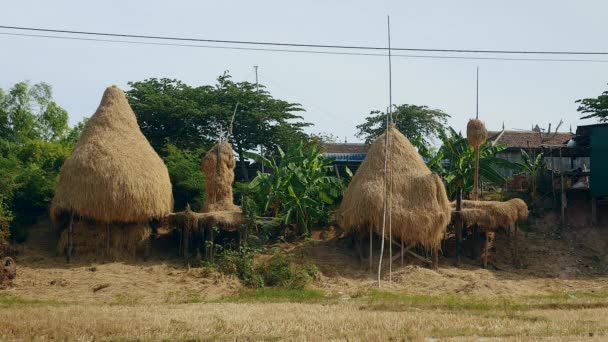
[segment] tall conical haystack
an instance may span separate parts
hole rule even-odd
[[[79,141],[62,167],[59,180],[51,206],[51,215],[55,220],[62,212],[69,212],[101,222],[145,222],[152,218],[159,218],[168,215],[173,207],[172,189],[167,168],[146,139],[140,130],[134,113],[128,103],[122,90],[115,86],[106,88],[96,113],[87,121]]]
[[[62,167],[59,180],[51,206],[51,217],[55,222],[69,214],[99,223],[105,223],[106,228],[115,224],[132,223],[146,223],[151,218],[165,217],[172,211],[173,205],[172,189],[167,168],[141,132],[137,123],[135,115],[128,103],[123,92],[116,85],[106,88],[96,113],[87,121],[78,143]],[[75,249],[78,250],[77,236],[88,237],[75,232]]]
[[[392,188],[392,233],[394,237],[408,243],[417,243],[428,248],[438,248],[450,219],[450,206],[444,186],[439,176],[431,172],[408,139],[391,124],[388,131],[391,143],[389,153],[392,159],[388,172],[392,172],[393,184],[388,186]],[[337,217],[338,223],[346,230],[363,235],[371,229],[377,233],[381,234],[383,218],[385,147],[386,141],[385,132],[372,144],[365,159],[357,171],[344,195]]]

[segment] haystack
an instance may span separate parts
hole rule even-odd
[[[415,243],[430,248],[438,248],[450,219],[450,207],[444,186],[439,176],[431,172],[408,139],[396,129],[395,125],[390,125],[388,132],[390,140],[390,153],[392,160],[389,164],[389,173],[392,172],[392,233],[394,238],[409,244]],[[381,235],[383,217],[385,149],[386,141],[386,132],[372,144],[365,159],[357,171],[344,195],[337,217],[339,225],[344,229],[362,236],[371,230]],[[387,218],[389,213],[387,208]]]
[[[167,169],[162,160],[153,149],[140,130],[134,113],[128,103],[123,92],[114,85],[106,89],[96,113],[86,123],[79,141],[62,167],[59,180],[51,206],[51,217],[55,223],[69,216],[82,217],[90,221],[97,222],[104,235],[107,228],[126,223],[147,223],[150,218],[161,218],[169,214],[173,207],[172,189]],[[78,245],[91,244],[97,234],[90,231],[86,233],[75,231],[84,228],[74,227],[74,249],[79,250]],[[103,240],[98,242],[101,249],[107,243]],[[123,234],[118,231],[111,234]]]
[[[200,215],[199,221],[208,226],[217,226],[226,230],[234,230],[238,228],[242,221],[242,212],[239,206],[234,205],[232,187],[234,179],[235,160],[233,151],[230,145],[227,141],[220,141],[207,152],[203,160],[201,168],[205,176],[206,201],[202,209],[204,215]]]
[[[517,222],[526,220],[528,216],[528,210],[527,206],[523,200],[516,198],[505,202],[495,201],[474,201],[462,200],[461,217],[465,226],[470,226],[477,225],[483,231],[495,231],[501,228],[509,228],[514,226]],[[452,202],[451,207],[454,213],[456,209],[456,202]]]
[[[482,143],[486,141],[488,132],[487,131],[484,124],[481,120],[477,119],[470,119],[467,125],[467,139],[469,144],[475,148],[479,147]]]

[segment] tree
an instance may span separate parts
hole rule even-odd
[[[192,151],[202,147],[208,148],[223,135],[227,135],[239,157],[239,162],[243,178],[247,179],[245,152],[256,149],[260,144],[268,151],[275,151],[277,145],[286,146],[304,137],[303,128],[308,126],[297,113],[303,110],[300,105],[273,98],[263,85],[259,85],[259,91],[255,84],[247,82],[234,82],[227,72],[218,77],[216,86],[191,87],[177,80],[163,79],[150,79],[139,82],[129,82],[132,89],[127,92],[128,99],[137,116],[140,127],[157,152],[162,155],[166,143],[174,144],[178,149]],[[227,134],[234,113],[233,134]]]
[[[0,132],[3,138],[11,142],[23,142],[27,139],[41,139],[45,141],[59,141],[69,132],[68,121],[68,116],[67,112],[52,100],[52,90],[49,84],[43,83],[38,83],[30,86],[28,82],[19,82],[12,87],[7,94],[0,90]]]
[[[602,94],[595,98],[590,98],[580,99],[575,102],[580,104],[576,111],[586,115],[581,118],[582,119],[598,118],[600,122],[608,122],[608,91],[604,91]]]
[[[405,104],[398,106],[394,104],[393,119],[398,129],[412,142],[417,141],[426,146],[430,145],[430,139],[439,136],[440,132],[443,132],[447,123],[447,119],[451,116],[439,109],[430,109],[426,106],[421,106]],[[377,110],[370,112],[370,116],[365,119],[365,122],[357,126],[358,132],[357,137],[364,139],[369,144],[386,131],[386,113],[382,111]]]
[[[9,226],[12,238],[19,241],[25,239],[27,232],[22,228],[31,223],[40,215],[46,212],[51,201],[61,166],[69,154],[73,144],[69,141],[77,141],[82,127],[70,130],[68,126],[68,113],[53,100],[51,86],[45,83],[31,85],[26,82],[19,82],[6,91],[0,89],[0,241],[8,235],[6,230]]]

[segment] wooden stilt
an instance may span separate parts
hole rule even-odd
[[[402,239],[401,241],[401,249],[400,253],[401,265],[403,268],[404,264],[404,243]]]
[[[460,214],[462,207],[462,189],[459,189],[457,193],[456,208],[455,222],[456,244],[456,253],[457,265],[460,265],[462,242],[462,236],[463,222]]]
[[[592,197],[591,202],[591,225],[593,226],[597,225],[597,220],[598,222],[597,215],[597,199],[596,197]]]
[[[152,236],[149,236],[146,241],[145,244],[144,257],[144,261],[148,261],[150,257],[151,249],[151,240]]]
[[[214,234],[213,227],[210,227],[209,230],[209,241],[210,255],[210,259],[213,263],[214,257]]]
[[[438,270],[439,260],[439,248],[434,248],[433,253],[433,268],[434,270]]]
[[[183,254],[186,264],[188,264],[189,260],[189,245],[188,247],[189,239],[189,227],[185,224],[182,230],[182,235],[183,243],[182,241],[183,250]]]
[[[108,223],[106,223],[106,256],[108,256],[109,258],[110,252],[110,224]]]
[[[516,266],[517,266],[519,262],[518,253],[518,242],[517,244],[518,236],[518,224],[516,223],[515,222],[514,227],[513,236],[512,236],[514,244],[514,254],[515,258],[514,262]]]
[[[70,263],[73,251],[73,220],[74,214],[72,211],[70,214],[70,218],[68,230],[68,242],[67,259],[67,263]]]
[[[373,271],[373,233],[371,228],[370,227],[369,236],[369,267],[370,271]]]

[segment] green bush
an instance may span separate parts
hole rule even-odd
[[[165,155],[164,160],[168,169],[173,189],[173,194],[175,202],[175,208],[182,211],[188,203],[194,211],[199,210],[203,204],[205,184],[204,176],[200,169],[202,149],[191,151],[179,150],[175,145],[167,144],[165,148]]]
[[[256,265],[255,258],[261,250],[254,248],[242,247],[238,250],[224,250],[220,256],[217,263],[218,270],[225,274],[235,275],[242,281],[244,285],[252,288],[277,287],[289,289],[303,289],[313,281],[318,275],[318,270],[316,266],[312,264],[307,264],[303,266],[297,266],[289,262],[288,257],[276,248],[270,258]]]

